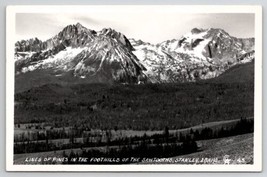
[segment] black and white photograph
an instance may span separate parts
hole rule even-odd
[[[262,101],[261,93],[262,35],[261,6],[178,6],[150,5],[146,6],[126,5],[103,6],[8,6],[7,11],[7,98],[6,117],[7,145],[7,169],[13,171],[220,171],[260,171],[262,163],[261,121]]]

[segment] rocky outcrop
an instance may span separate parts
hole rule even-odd
[[[85,79],[93,79],[100,82],[107,82],[138,83],[140,80],[145,81],[146,77],[142,72],[146,69],[132,52],[134,49],[128,39],[122,34],[110,28],[105,28],[97,33],[93,30],[89,30],[78,23],[75,25],[70,25],[65,28],[55,36],[44,42],[39,42],[42,47],[39,47],[37,51],[35,48],[25,48],[22,53],[18,49],[22,48],[19,42],[15,44],[17,49],[15,53],[16,61],[16,74],[34,71],[35,70],[45,69],[54,70],[57,76],[61,76],[71,72],[74,77]],[[31,45],[33,43],[30,39],[27,44]]]

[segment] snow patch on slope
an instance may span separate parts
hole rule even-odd
[[[205,39],[204,36],[206,36],[208,34],[207,31],[202,32],[197,34],[188,33],[185,35],[184,36],[185,39],[180,47],[174,50],[175,51],[179,53],[186,53],[191,55],[202,59],[206,59],[206,58],[203,54],[204,49],[207,44],[212,40],[210,39]],[[197,40],[202,40],[196,46],[191,48],[191,49],[187,46],[186,45],[186,44],[190,45]]]
[[[36,63],[35,63],[32,65],[22,68],[22,73],[24,73],[35,70],[39,68],[41,69],[58,68],[66,70],[67,68],[64,66],[68,63],[77,55],[86,48],[75,48],[67,47],[65,50],[61,51],[55,55],[48,58],[44,60],[39,61]]]
[[[16,52],[15,55],[14,59],[15,57],[15,61],[23,60],[30,57],[37,52]]]

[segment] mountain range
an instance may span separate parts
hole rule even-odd
[[[45,41],[35,38],[27,40],[22,40],[15,43],[15,70],[16,78],[20,78],[31,73],[36,76],[35,80],[41,79],[45,82],[47,75],[62,81],[66,78],[85,82],[110,83],[148,83],[191,82],[200,80],[213,78],[217,77],[233,66],[253,61],[255,57],[255,52],[254,48],[255,38],[237,38],[230,35],[222,29],[217,28],[201,29],[195,28],[178,39],[167,40],[157,44],[151,44],[141,40],[129,39],[123,34],[110,28],[105,28],[100,31],[90,30],[78,23],[74,25],[69,25],[56,35]]]

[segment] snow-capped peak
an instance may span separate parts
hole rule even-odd
[[[145,81],[158,82],[178,82],[193,81],[215,77],[222,73],[228,68],[237,63],[242,63],[251,61],[254,57],[254,38],[240,39],[231,36],[223,30],[218,28],[212,28],[206,29],[194,28],[188,33],[184,35],[179,39],[168,40],[158,44],[151,44],[140,40],[128,39],[125,35],[110,28],[105,28],[98,32],[88,29],[79,23],[67,26],[56,35],[46,41],[42,41],[36,38],[20,41],[15,44],[16,74],[39,70],[48,69],[55,72],[55,77],[62,77],[66,74],[72,73],[72,76],[80,78],[84,80],[93,80],[96,82],[108,82],[112,81],[121,83],[132,82],[136,83]]]
[[[153,75],[155,80],[162,81],[166,80],[169,81],[193,81],[199,79],[205,79],[215,77],[222,73],[226,69],[241,61],[242,56],[246,56],[247,60],[242,60],[242,62],[252,61],[253,55],[243,55],[253,50],[254,44],[253,39],[239,39],[231,36],[223,30],[218,28],[200,29],[202,28],[193,28],[192,30],[184,35],[179,39],[174,39],[165,41],[156,45],[152,45],[148,43],[141,41],[130,40],[135,49],[134,53],[148,69],[146,73],[148,76]]]
[[[27,54],[17,52],[16,56],[17,60],[16,65],[17,73],[24,73],[42,69],[47,69],[55,71],[57,77],[63,77],[65,72],[71,73],[72,71],[74,77],[79,77],[85,79],[93,79],[112,82],[112,81],[135,82],[137,83],[140,79],[145,77],[142,70],[146,70],[136,57],[132,52],[133,48],[128,39],[121,33],[109,28],[105,28],[97,33],[93,30],[87,29],[79,23],[76,24],[66,26],[63,30],[53,37],[42,43],[43,47],[39,49],[40,51],[34,53],[30,53],[32,49],[25,48]]]

